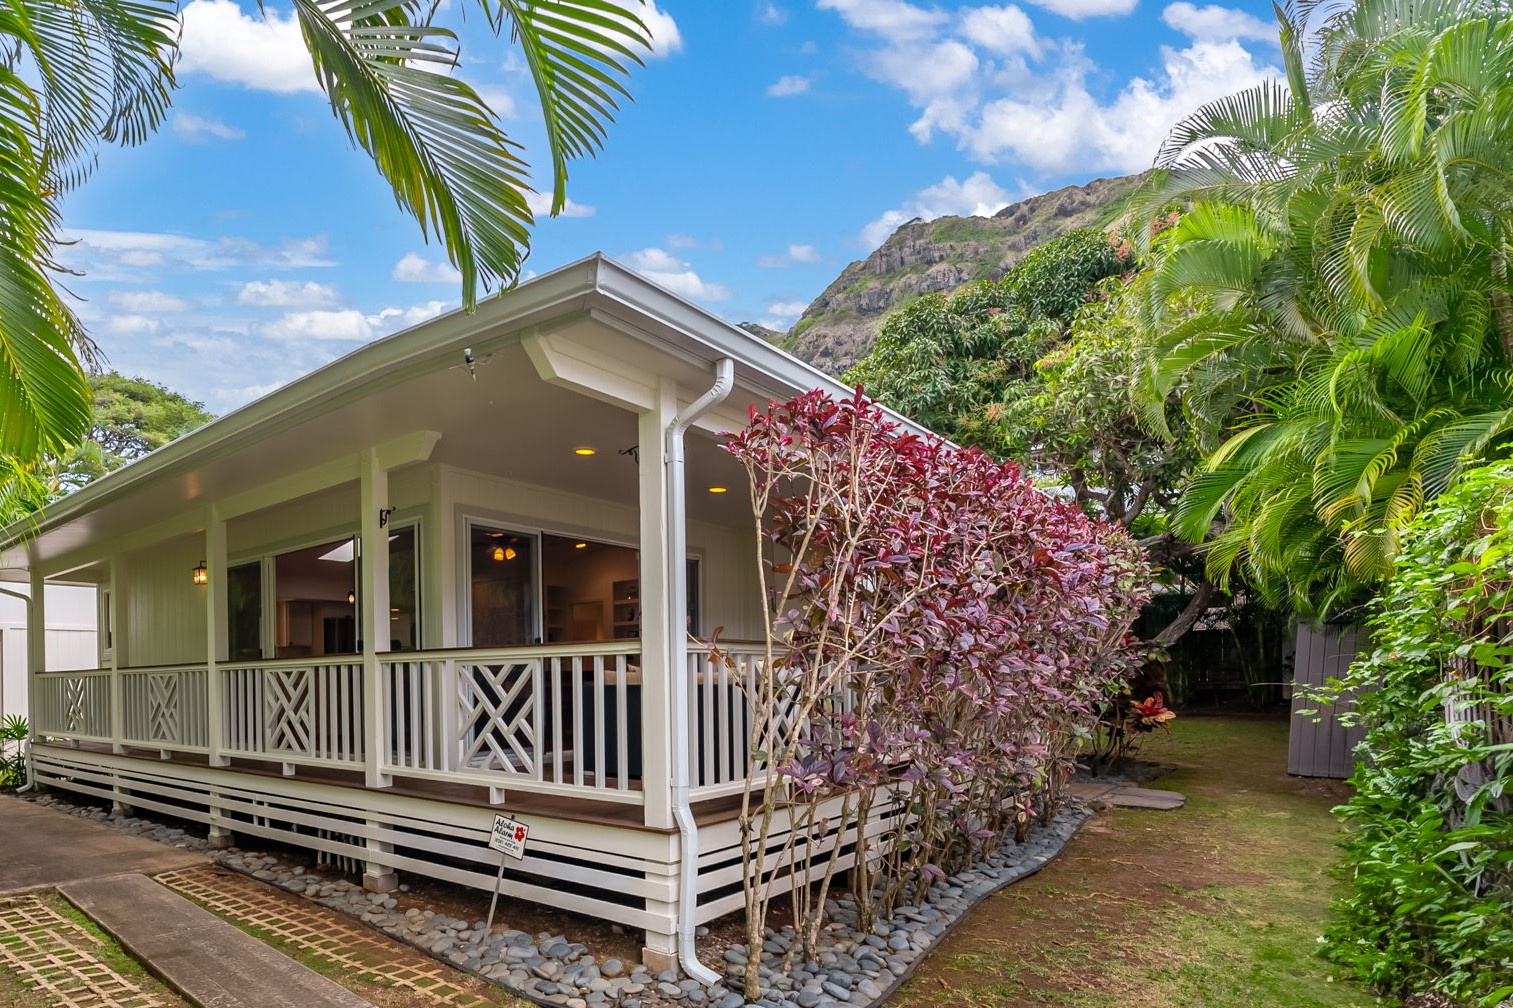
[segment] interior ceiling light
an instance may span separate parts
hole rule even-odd
[[[491,552],[491,556],[496,562],[515,559],[518,554],[513,546],[508,547],[496,545]]]
[[[597,450],[591,447],[583,446],[574,449],[574,453],[579,456],[587,457],[597,455]]]
[[[578,542],[574,544],[574,549],[582,549],[586,548],[588,544],[585,542]]]
[[[712,494],[719,494],[728,492],[728,488],[721,486],[713,486],[708,488],[708,492]]]
[[[356,599],[355,592],[350,589],[346,597],[348,604],[355,604]]]

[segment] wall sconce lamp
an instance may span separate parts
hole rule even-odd
[[[192,582],[196,585],[204,585],[208,584],[208,570],[205,561],[202,560],[192,571]]]
[[[387,526],[390,517],[396,509],[392,507],[378,509],[379,527],[383,528]]]

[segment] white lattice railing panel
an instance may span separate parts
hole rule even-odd
[[[122,715],[122,738],[125,743],[169,749],[204,749],[208,743],[207,694],[206,670],[202,667],[131,669],[121,671]]]
[[[540,661],[535,660],[496,663],[471,662],[460,665],[457,678],[460,724],[461,766],[538,777],[540,764],[537,758],[538,725],[541,720]]]
[[[265,757],[291,763],[334,764],[362,763],[364,756],[364,725],[362,665],[355,662],[278,662],[221,669],[223,685],[223,746],[227,752]]]
[[[110,741],[111,733],[110,671],[106,670],[93,670],[88,672],[51,673],[38,676],[34,686],[33,707],[37,734],[85,740]]]
[[[566,794],[586,789],[621,800],[635,800],[642,774],[641,674],[635,641],[620,643],[589,643],[505,649],[429,652],[385,657],[383,681],[391,714],[386,772],[425,776],[465,777],[477,782],[522,787],[534,782],[544,790]]]

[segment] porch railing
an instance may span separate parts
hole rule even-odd
[[[123,744],[174,750],[205,751],[209,745],[208,676],[204,665],[179,665],[148,668],[134,667],[119,672],[122,710],[121,740]]]
[[[638,640],[505,648],[440,650],[381,654],[379,675],[384,745],[376,764],[382,774],[567,795],[590,793],[598,800],[642,802],[643,724],[665,723],[644,709]],[[221,709],[212,713],[206,665],[180,665],[47,673],[38,676],[33,699],[37,733],[42,736],[176,752],[210,753],[213,714],[218,717],[220,744],[214,755],[356,770],[368,766],[364,666],[356,655],[334,659],[290,659],[219,664]],[[721,642],[717,660],[705,647],[690,645],[686,684],[689,691],[691,797],[698,801],[740,793],[750,769],[751,695],[762,658],[761,644]]]
[[[384,772],[484,783],[526,783],[539,792],[569,792],[589,788],[601,799],[640,802],[642,706],[639,642],[633,640],[481,650],[452,650],[385,655],[383,661],[389,743]]]
[[[111,690],[112,686],[111,670],[82,670],[38,675],[33,685],[32,705],[35,733],[79,741],[113,742]]]
[[[752,710],[749,698],[755,694],[756,682],[765,651],[762,644],[753,642],[720,642],[713,654],[707,645],[689,642],[687,685],[689,692],[690,732],[690,798],[704,800],[740,793],[745,788],[750,766],[750,746]]]
[[[217,668],[222,678],[222,751],[227,755],[271,759],[290,764],[338,766],[362,765],[364,758],[363,666],[360,659],[349,657],[341,661],[285,660],[230,664]]]

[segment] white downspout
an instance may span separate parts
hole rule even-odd
[[[31,596],[0,587],[0,594],[21,600],[24,604],[29,638],[32,631],[33,608]],[[17,793],[25,793],[34,787],[34,778],[31,746],[29,737],[26,741],[26,780],[23,786],[17,788]],[[28,661],[28,707],[32,693],[31,687],[35,685],[35,671],[31,666],[32,662]],[[34,733],[34,723],[31,719],[32,710],[28,709],[28,729]]]
[[[684,438],[687,428],[703,413],[726,398],[733,388],[734,361],[725,357],[718,362],[713,387],[677,415],[666,431],[665,456],[667,499],[666,561],[668,593],[666,611],[670,639],[669,668],[673,679],[670,691],[672,809],[681,839],[678,915],[678,958],[686,975],[708,986],[719,983],[721,976],[698,961],[695,943],[698,865],[698,831],[691,812],[689,775],[690,753],[688,654],[686,548],[686,504]]]

